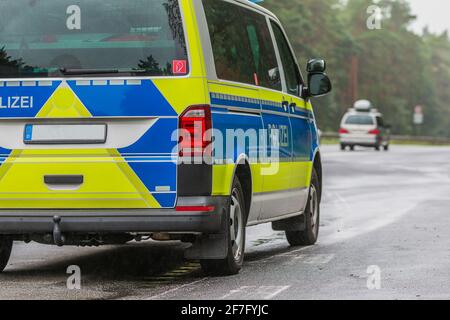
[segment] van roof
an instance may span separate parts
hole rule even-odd
[[[279,20],[276,16],[276,15],[272,13],[272,12],[265,8],[248,0],[234,0],[234,1],[239,3],[257,10],[264,14],[268,15],[274,19],[275,20],[279,22]]]

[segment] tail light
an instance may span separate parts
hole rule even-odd
[[[211,113],[210,105],[200,105],[198,106],[190,106],[180,117],[179,126],[180,130],[179,135],[179,153],[180,157],[200,157],[204,155],[205,150],[211,142],[211,138],[207,134],[210,130],[212,126]]]
[[[381,132],[377,129],[372,129],[374,130],[370,130],[368,133],[368,134],[373,135],[379,135],[380,133]]]
[[[215,206],[177,206],[176,209],[177,212],[212,212],[215,210]]]
[[[339,129],[339,134],[347,134],[350,132],[346,129],[342,128]]]

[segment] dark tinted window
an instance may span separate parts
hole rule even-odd
[[[286,84],[288,93],[295,95],[299,95],[299,87],[301,83],[301,79],[298,68],[287,41],[281,29],[277,24],[272,21],[271,23],[280,54],[281,60],[283,67],[286,80]]]
[[[79,69],[118,69],[122,71],[137,69],[147,75],[185,75],[188,69],[185,40],[178,0],[66,0],[1,0],[0,5],[0,77],[35,77],[58,76],[60,68]],[[178,64],[178,69],[174,71],[174,63]]]
[[[281,83],[278,76],[277,62],[274,48],[265,16],[262,15],[238,5],[218,0],[203,0],[213,51],[217,75],[220,79],[252,84],[258,84],[265,87],[274,89],[281,90]]]
[[[374,119],[372,116],[366,115],[352,115],[348,116],[345,122],[345,124],[354,125],[373,125],[374,123]]]
[[[383,118],[379,117],[376,118],[377,122],[377,126],[380,127],[384,127],[384,123]]]

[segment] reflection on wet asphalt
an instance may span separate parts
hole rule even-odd
[[[245,267],[240,275],[223,278],[207,278],[202,273],[198,262],[184,260],[183,251],[187,245],[176,242],[147,242],[97,248],[58,247],[20,243],[15,246],[11,262],[4,274],[0,275],[0,299],[241,299],[392,298],[450,298],[450,287],[441,285],[450,277],[450,262],[448,258],[450,218],[448,214],[450,187],[450,148],[426,147],[394,147],[390,153],[376,153],[371,150],[341,153],[336,146],[325,146],[323,150],[325,184],[320,241],[316,246],[305,248],[289,248],[282,232],[273,232],[268,224],[248,229]],[[373,291],[367,288],[367,267],[378,264],[383,273],[382,289]],[[82,275],[82,290],[68,290],[66,269],[69,265],[79,265]],[[423,213],[427,212],[428,218],[424,220]]]

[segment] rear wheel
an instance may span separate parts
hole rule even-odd
[[[202,260],[201,263],[202,268],[205,273],[213,276],[232,275],[239,273],[239,272],[242,267],[244,258],[246,231],[246,213],[242,186],[237,178],[235,178],[233,184],[230,202],[229,216],[227,228],[228,249],[227,258],[220,260]]]
[[[345,151],[346,147],[346,145],[344,144],[342,144],[340,145],[341,151]]]
[[[384,151],[389,151],[389,145],[386,145],[382,148],[384,148]]]
[[[11,254],[13,243],[12,239],[9,238],[4,236],[0,236],[0,273],[4,270],[8,263]]]
[[[375,150],[378,151],[382,150],[381,149],[380,145],[376,145],[378,146],[375,146]]]
[[[350,145],[350,150],[353,151],[355,150],[355,146],[353,144],[351,147]]]
[[[317,174],[315,170],[313,170],[309,195],[308,202],[304,215],[304,219],[305,225],[304,230],[300,231],[286,231],[286,237],[288,241],[291,246],[303,246],[312,245],[316,243],[318,238],[319,231],[320,215],[320,187],[319,180]]]

